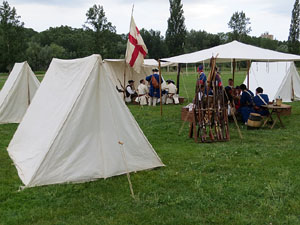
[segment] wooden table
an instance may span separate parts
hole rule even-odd
[[[281,116],[284,115],[289,115],[291,114],[291,110],[292,106],[291,105],[281,104],[280,106],[272,105],[263,105],[261,106],[269,110],[269,114],[264,122],[263,127],[267,124],[267,122],[271,121],[272,123],[270,128],[273,129],[278,120],[283,128],[284,127],[283,123],[281,119]],[[274,119],[271,117],[274,115],[276,115],[276,118]]]

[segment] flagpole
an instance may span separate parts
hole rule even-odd
[[[128,52],[127,53],[127,48],[126,50],[124,62],[124,73],[123,82],[123,86],[125,89],[123,93],[123,96],[125,102],[126,94],[126,69],[127,65],[126,61]],[[128,36],[130,33],[131,21],[133,16],[134,6],[134,5],[133,3],[131,17],[129,28],[129,32]]]
[[[161,83],[162,79],[161,74],[161,62],[159,58],[158,62],[159,70],[159,82],[160,96],[160,107],[161,117],[163,115],[162,106],[162,92],[161,85],[162,81]]]

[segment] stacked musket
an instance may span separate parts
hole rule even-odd
[[[216,78],[216,58],[211,58],[211,69],[209,75],[207,79],[207,84],[202,84],[199,82],[197,82],[196,87],[196,91],[194,101],[193,113],[194,117],[194,121],[190,125],[190,129],[189,136],[195,139],[195,142],[202,141],[200,142],[205,142],[226,141],[230,140],[228,121],[228,105],[224,98],[224,88],[217,83],[219,82]]]

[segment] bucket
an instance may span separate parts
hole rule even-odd
[[[262,124],[262,118],[260,114],[254,113],[250,113],[250,115],[247,122],[247,126],[254,127],[260,127]]]
[[[276,98],[276,104],[277,106],[281,106],[282,102],[282,99]]]

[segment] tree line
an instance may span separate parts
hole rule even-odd
[[[17,13],[15,7],[11,7],[7,1],[3,1],[2,5],[0,5],[0,71],[5,72],[10,71],[15,62],[28,61],[34,71],[47,69],[53,57],[65,59],[84,57],[93,54],[101,54],[103,58],[124,58],[128,34],[117,34],[115,26],[110,22],[106,18],[103,6],[99,5],[94,5],[86,11],[86,21],[83,22],[82,28],[73,28],[69,26],[51,27],[43,32],[37,32],[30,28],[25,28],[20,16]],[[288,41],[282,41],[274,40],[258,37],[252,37],[248,35],[251,30],[250,23],[250,19],[246,17],[244,12],[235,12],[230,19],[228,25],[233,32],[212,34],[202,30],[194,30],[186,31],[183,7],[181,0],[169,0],[170,4],[170,16],[167,22],[168,26],[165,37],[159,32],[161,31],[141,29],[140,32],[149,51],[147,57],[157,59],[200,50],[208,48],[229,42],[233,40],[238,40],[245,43],[282,52],[300,53],[299,36],[299,1],[296,0],[292,14],[290,33]]]

